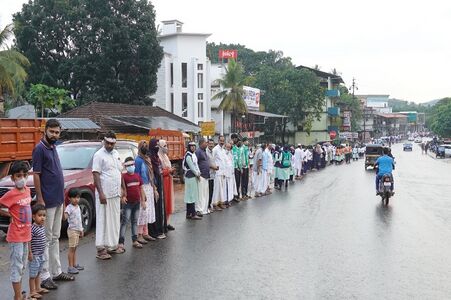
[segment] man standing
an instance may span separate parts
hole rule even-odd
[[[294,154],[295,168],[295,179],[301,179],[302,177],[302,166],[303,156],[302,145],[300,144],[298,144]]]
[[[205,138],[199,138],[199,148],[195,152],[197,159],[198,166],[200,171],[200,176],[198,184],[199,192],[199,198],[195,205],[196,212],[204,215],[209,213],[209,188],[208,184],[210,176],[210,164],[209,159],[206,152],[207,146],[207,142]]]
[[[61,229],[61,223],[64,209],[63,205],[64,201],[64,180],[63,173],[57,150],[55,144],[60,136],[61,130],[61,126],[58,120],[54,119],[49,119],[46,123],[45,128],[44,137],[34,148],[32,156],[33,166],[33,176],[37,199],[37,203],[46,206],[46,219],[45,223],[46,239],[47,246],[45,250],[45,261],[43,269],[41,273],[41,286],[46,289],[55,289],[58,287],[53,281],[71,281],[75,279],[73,276],[62,272],[61,267],[59,245],[59,240]]]
[[[237,195],[236,183],[235,179],[234,166],[231,142],[227,142],[224,147],[225,159],[225,168],[224,166],[225,174],[225,189],[226,195],[225,200],[227,201],[226,203],[227,208],[231,205],[231,201],[235,198],[235,195]]]
[[[234,139],[232,134],[233,144],[232,149],[234,172],[237,193],[234,197],[234,201],[239,202],[241,197],[240,192],[241,183],[242,171],[242,156],[241,158],[242,152],[241,148],[242,146],[241,142],[236,135]]]
[[[218,166],[216,166],[213,155],[213,149],[215,146],[213,139],[209,139],[208,144],[206,151],[209,160],[210,168],[210,176],[208,181],[209,189],[209,200],[208,205],[210,212],[213,212],[214,210],[212,206],[212,200],[214,188],[214,180],[216,172],[217,169],[218,171]],[[222,208],[218,208],[219,211]]]
[[[259,197],[262,196],[265,191],[261,191],[263,184],[264,186],[263,177],[262,165],[263,163],[263,153],[265,146],[263,145],[257,145],[256,151],[253,158],[253,184],[255,192],[255,197]]]
[[[102,260],[110,259],[112,254],[120,254],[125,251],[121,248],[117,248],[120,228],[120,200],[124,194],[124,188],[122,185],[121,175],[122,165],[120,160],[118,151],[114,149],[116,142],[116,136],[114,132],[108,132],[105,136],[103,142],[103,147],[94,154],[92,170],[96,189],[96,243],[97,253],[96,257]]]
[[[216,171],[214,183],[214,188],[212,200],[213,205],[214,209],[219,210],[226,208],[223,203],[226,201],[226,187],[225,176],[226,168],[225,170],[226,162],[225,151],[223,148],[225,141],[224,136],[220,135],[218,140],[218,144],[213,148],[213,156],[215,164],[218,168]]]
[[[241,148],[242,169],[241,178],[241,190],[242,198],[246,200],[250,198],[248,194],[249,174],[249,146],[248,148],[249,142],[246,136],[243,139],[243,144]]]

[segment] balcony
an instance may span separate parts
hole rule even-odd
[[[327,110],[328,115],[331,117],[336,117],[340,116],[340,108],[338,107],[329,107]]]
[[[327,97],[340,97],[340,91],[337,89],[332,89],[330,90],[326,90],[325,95]]]

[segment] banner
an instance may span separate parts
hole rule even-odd
[[[250,87],[246,86],[243,86],[244,94],[243,98],[244,98],[246,104],[248,109],[251,110],[259,110],[260,100],[260,89]]]
[[[343,111],[343,122],[342,126],[345,127],[351,127],[351,111]]]
[[[219,51],[219,59],[228,59],[232,58],[236,60],[237,58],[237,50],[233,50],[221,49]]]
[[[199,122],[199,123],[201,130],[201,135],[204,136],[214,136],[215,134],[215,122],[213,121],[209,121],[205,122]]]

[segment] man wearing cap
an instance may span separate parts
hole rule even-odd
[[[302,177],[302,166],[303,156],[302,145],[300,144],[298,144],[296,150],[295,148],[294,157],[294,161],[295,175],[295,179],[301,179]]]
[[[116,142],[116,136],[114,132],[108,132],[105,136],[103,142],[103,147],[94,154],[92,170],[96,189],[96,243],[97,253],[96,257],[102,260],[110,259],[112,254],[119,254],[124,252],[123,248],[118,249],[118,245],[120,226],[120,198],[125,195],[121,176],[122,166],[118,151],[114,149]]]

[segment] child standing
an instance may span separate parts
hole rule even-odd
[[[30,204],[32,200],[30,190],[26,185],[28,174],[29,166],[26,162],[18,161],[13,164],[11,171],[11,180],[15,183],[15,188],[7,192],[0,200],[0,204],[8,209],[8,213],[0,209],[0,214],[11,218],[11,221],[6,238],[10,249],[10,278],[14,292],[14,299],[18,300],[22,299],[22,287],[21,283],[23,274],[27,263],[28,253],[28,245],[31,239],[31,221],[32,217]]]
[[[146,205],[144,192],[142,187],[143,183],[140,175],[136,174],[134,160],[132,157],[127,157],[124,164],[128,172],[122,175],[123,184],[126,192],[124,197],[121,199],[123,206],[123,213],[121,223],[119,242],[119,248],[124,250],[125,233],[127,225],[131,220],[131,228],[133,247],[138,248],[142,248],[142,244],[137,239],[137,227],[140,205],[141,204],[145,210]]]
[[[29,252],[28,256],[29,262],[29,277],[30,297],[37,299],[43,298],[41,294],[48,293],[48,289],[41,288],[40,284],[40,279],[39,275],[43,268],[45,260],[44,254],[46,246],[46,240],[45,227],[44,225],[46,217],[46,210],[44,205],[39,204],[35,204],[32,208],[32,215],[33,223],[31,227],[31,243],[29,243]]]
[[[68,226],[67,233],[69,241],[68,262],[68,274],[78,274],[80,270],[84,270],[84,267],[76,263],[76,249],[79,243],[79,238],[84,236],[80,208],[78,204],[80,199],[81,193],[77,188],[73,188],[69,190],[68,195],[70,203],[66,208],[64,213],[64,217],[68,222]]]

